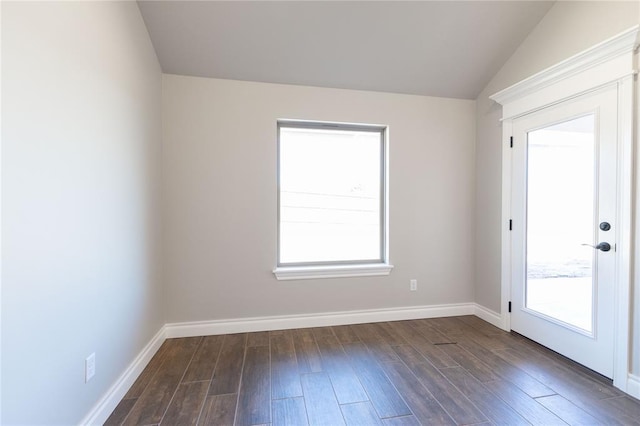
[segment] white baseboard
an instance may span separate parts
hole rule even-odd
[[[260,317],[236,319],[178,323],[170,323],[165,325],[167,338],[186,337],[235,333],[315,327],[377,322],[466,315],[474,315],[477,304],[471,303],[462,304],[452,304],[367,310],[323,313],[307,315],[295,315]]]
[[[469,315],[475,315],[496,327],[503,328],[504,320],[500,314],[476,303],[464,303],[396,308],[323,313],[307,315],[276,316],[194,322],[169,323],[162,327],[104,396],[96,404],[80,424],[85,425],[100,425],[104,423],[157,351],[166,338],[174,338],[287,329],[342,325],[376,322]],[[640,399],[640,377],[629,374],[627,382],[627,394]]]
[[[504,324],[504,320],[500,314],[481,305],[475,304],[474,314],[485,321],[495,326],[504,330],[505,329]]]
[[[632,374],[628,374],[627,385],[626,393],[633,397],[637,399],[640,399],[640,377]]]
[[[80,423],[82,425],[103,425],[138,377],[158,350],[166,338],[164,325],[143,349],[118,379],[98,402],[94,406],[91,410]]]
[[[102,425],[107,419],[147,365],[166,338],[173,338],[286,329],[315,327],[413,319],[468,315],[474,315],[477,306],[473,303],[463,303],[412,307],[323,313],[319,314],[276,316],[192,322],[172,323],[164,325],[145,347],[114,384],[96,404],[80,423],[82,425]]]

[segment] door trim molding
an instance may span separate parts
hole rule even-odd
[[[508,225],[511,218],[511,207],[512,151],[509,146],[515,119],[566,101],[609,85],[616,85],[618,94],[618,187],[617,191],[618,231],[617,237],[618,245],[615,282],[614,353],[613,381],[615,386],[628,393],[629,350],[631,346],[630,323],[630,292],[632,276],[632,264],[633,220],[640,224],[640,212],[633,212],[633,162],[636,154],[640,165],[640,152],[635,153],[633,147],[634,75],[638,74],[634,66],[634,51],[639,43],[640,26],[637,25],[489,97],[503,106],[502,190],[501,325],[504,330],[511,330],[510,318],[507,307],[511,297],[511,269],[512,265],[511,246],[511,233]],[[640,253],[635,254],[640,262]],[[640,280],[640,270],[637,275]]]
[[[546,101],[542,99],[538,101],[539,107],[545,104],[551,104],[554,97],[556,102],[562,99],[561,95],[566,90],[559,90],[557,83],[567,84],[566,82],[577,76],[580,81],[575,82],[585,88],[578,92],[583,93],[598,86],[614,81],[636,72],[632,66],[618,68],[617,60],[622,58],[623,62],[630,59],[629,56],[638,45],[638,34],[640,25],[637,25],[570,57],[488,97],[503,106],[503,120],[514,117],[519,114],[529,113],[534,107],[528,108],[519,102],[524,101],[528,105],[530,97],[537,97],[547,89],[552,88],[554,92],[549,94],[551,99]],[[570,88],[569,93],[577,93],[575,88]],[[584,73],[589,73],[588,79],[584,79]]]

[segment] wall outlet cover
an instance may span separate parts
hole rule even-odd
[[[85,360],[85,383],[89,382],[94,376],[96,371],[96,368],[95,353],[90,354]]]

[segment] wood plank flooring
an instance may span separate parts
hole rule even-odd
[[[640,402],[612,387],[609,380],[515,333],[506,333],[473,316],[455,317],[188,338],[167,340],[108,419],[106,425],[375,425],[521,425],[592,425],[597,424],[640,425]]]

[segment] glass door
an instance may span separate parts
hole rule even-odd
[[[594,264],[596,258],[594,251],[589,245],[596,237],[594,225],[594,214],[597,209],[595,188],[596,172],[595,114],[592,113],[528,132],[527,137],[527,189],[526,282],[525,305],[528,309],[590,334],[593,330]]]
[[[512,303],[511,328],[516,331],[608,377],[613,376],[613,321],[615,249],[617,152],[617,101],[616,88],[612,87],[527,115],[513,122],[514,144],[513,148],[512,205],[513,219],[512,242]]]

